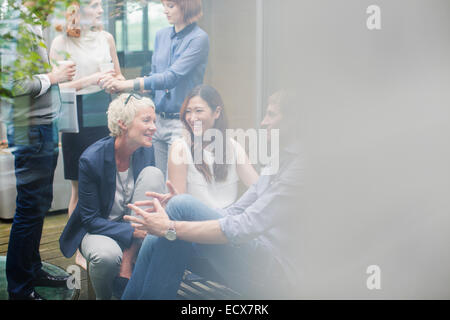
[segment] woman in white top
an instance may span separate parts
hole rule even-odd
[[[111,99],[110,95],[100,88],[98,84],[99,78],[109,73],[119,79],[124,79],[121,72],[114,39],[111,34],[102,30],[102,22],[103,12],[101,0],[81,0],[79,6],[77,2],[68,7],[66,14],[67,23],[64,34],[58,36],[53,40],[50,51],[50,59],[52,63],[57,63],[62,60],[70,60],[76,63],[76,74],[72,81],[60,85],[61,89],[72,88],[76,89],[79,133],[62,133],[62,145],[65,179],[72,181],[72,192],[68,210],[70,216],[78,203],[78,165],[81,154],[93,143],[109,134],[106,112]],[[77,257],[77,263],[84,264],[82,257],[78,252]],[[61,27],[57,25],[57,30],[63,31]]]
[[[168,179],[179,193],[189,193],[211,207],[218,208],[225,208],[236,201],[238,194],[238,184],[240,179],[248,187],[258,180],[258,175],[250,163],[245,151],[240,144],[233,139],[226,139],[227,122],[223,102],[221,96],[213,87],[206,85],[200,85],[193,89],[186,98],[181,108],[180,117],[187,131],[184,138],[175,141],[170,149],[168,165]],[[212,139],[208,138],[213,134]]]

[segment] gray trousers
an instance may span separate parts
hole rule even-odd
[[[80,248],[82,255],[87,259],[91,282],[98,300],[107,300],[112,298],[112,287],[114,279],[119,274],[122,258],[122,250],[115,240],[109,237],[101,235],[87,233],[82,240]],[[161,171],[155,167],[150,166],[143,169],[139,175],[136,182],[132,202],[152,199],[145,196],[145,192],[151,191],[161,193],[165,193],[165,186],[164,177]],[[134,211],[131,211],[130,215],[134,215]]]
[[[163,173],[164,176],[167,180],[167,174],[168,152],[171,145],[175,140],[182,137],[183,123],[178,119],[163,119],[157,113],[156,118],[156,124],[157,130],[153,137],[153,145],[155,152],[155,166],[160,169]]]

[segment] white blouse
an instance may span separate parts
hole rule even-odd
[[[229,165],[226,179],[223,181],[216,181],[214,177],[212,177],[212,182],[208,183],[203,175],[195,167],[190,148],[184,139],[179,139],[180,143],[184,148],[187,155],[187,171],[186,192],[198,199],[208,206],[214,208],[224,208],[232,204],[236,201],[238,194],[238,189],[239,177],[237,171],[237,160],[241,152],[245,152],[241,146],[233,139],[229,139],[232,154],[227,155]],[[211,173],[213,173],[214,153],[208,150],[207,146],[203,151],[203,159],[208,166]]]
[[[80,38],[68,37],[65,35],[61,36],[63,41],[55,41],[54,48],[58,52],[62,53],[66,52],[71,56],[67,59],[76,62],[76,73],[73,80],[77,80],[100,71],[100,65],[106,63],[111,63],[112,61],[109,44],[106,31],[82,31]],[[78,95],[98,92],[102,89],[97,85],[93,85],[80,89],[77,93]]]

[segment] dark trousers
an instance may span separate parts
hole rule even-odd
[[[16,210],[10,234],[6,265],[6,272],[8,284],[8,292],[16,295],[29,294],[33,289],[32,282],[37,272],[39,272],[42,266],[39,249],[45,215],[50,208],[53,197],[53,181],[58,155],[58,131],[56,125],[51,124],[47,125],[38,125],[26,127],[8,126],[8,141],[15,158],[15,169],[17,196],[16,203]]]

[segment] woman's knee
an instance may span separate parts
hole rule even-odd
[[[106,268],[110,269],[111,268],[120,268],[122,260],[122,251],[115,248],[99,248],[96,252],[92,253],[89,258],[89,264],[96,267]]]
[[[165,193],[165,181],[164,176],[161,170],[153,166],[146,166],[140,173],[137,180],[137,184],[143,184],[143,188],[147,191],[151,191],[159,193]]]

